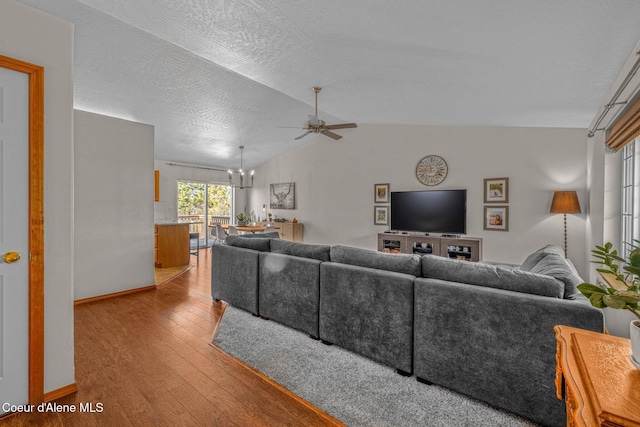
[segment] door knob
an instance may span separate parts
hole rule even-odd
[[[9,264],[17,262],[21,257],[19,253],[11,251],[4,254],[3,257],[4,262]]]

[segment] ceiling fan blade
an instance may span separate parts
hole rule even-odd
[[[282,128],[299,129],[307,129],[306,127],[294,126],[274,126],[277,128]]]
[[[308,115],[309,121],[310,124],[314,127],[318,127],[320,123],[318,117],[313,115]]]
[[[295,140],[299,140],[301,139],[310,133],[313,133],[310,131],[308,131],[295,138],[293,139]]]
[[[354,123],[346,123],[344,124],[326,125],[325,128],[328,129],[339,129],[352,128],[356,128],[358,124]]]
[[[343,137],[330,131],[326,129],[322,129],[320,133],[321,133],[335,140],[338,140],[342,138]]]

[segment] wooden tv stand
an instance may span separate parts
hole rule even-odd
[[[445,257],[454,258],[477,262],[482,259],[482,239],[470,237],[453,237],[431,236],[420,233],[378,233],[378,251],[391,253],[420,254],[432,254]]]

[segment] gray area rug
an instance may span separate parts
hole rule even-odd
[[[336,346],[328,346],[312,339],[306,334],[284,326],[273,321],[266,321],[241,310],[228,306],[213,343],[227,353],[241,360],[291,391],[349,426],[375,427],[380,426],[491,426],[535,426],[535,424],[509,413],[491,407],[485,404],[438,386],[419,383],[412,377],[402,377],[392,368],[385,366]]]

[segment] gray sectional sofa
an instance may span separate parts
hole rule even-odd
[[[560,248],[550,245],[532,253],[519,268],[461,261],[429,255],[388,254],[352,247],[295,243],[255,236],[251,237],[229,237],[226,244],[212,247],[211,297],[302,331],[327,343],[335,344],[395,368],[403,375],[414,375],[419,381],[440,385],[517,414],[543,425],[565,425],[564,403],[555,397],[555,341],[553,326],[559,324],[603,332],[604,322],[602,311],[593,307],[575,290],[581,279]]]

